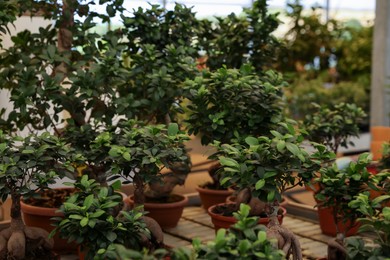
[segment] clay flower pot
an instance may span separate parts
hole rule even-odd
[[[318,207],[318,212],[319,222],[322,233],[331,236],[336,236],[337,232],[336,231],[336,225],[333,218],[333,208],[329,207]],[[355,221],[355,225],[351,228],[349,230],[346,234],[347,236],[351,236],[356,234],[360,226],[360,223],[356,222]],[[337,224],[339,232],[343,232],[345,231],[347,227],[351,225],[349,221],[345,224],[341,222]]]
[[[203,208],[207,210],[211,206],[225,202],[227,197],[233,194],[233,190],[228,189],[224,190],[211,189],[199,187],[196,187],[196,189],[199,193],[200,198],[202,205]]]
[[[28,226],[38,227],[44,229],[50,233],[55,227],[51,224],[55,223],[50,218],[57,217],[63,217],[63,214],[56,211],[60,208],[51,208],[31,205],[27,204],[22,198],[21,203],[21,209],[24,222]],[[57,252],[66,253],[73,253],[77,252],[77,243],[68,243],[66,239],[59,238],[59,234],[57,234],[53,237],[54,241],[53,251]],[[61,190],[73,190],[73,188],[55,188]]]
[[[227,229],[231,226],[235,224],[237,221],[233,216],[224,216],[215,212],[215,208],[219,206],[230,205],[234,205],[231,203],[222,203],[215,205],[211,206],[208,210],[208,214],[211,216],[212,222],[214,225],[215,231],[216,231],[221,228],[223,228]],[[287,212],[285,208],[281,207],[280,206],[280,210],[282,211],[282,214],[278,215],[278,219],[280,224],[282,224],[283,220],[283,218],[286,214]],[[258,224],[266,225],[269,223],[270,219],[267,217],[260,217],[258,221]]]
[[[160,203],[162,202],[146,202],[144,205],[144,210],[149,213],[145,214],[157,221],[161,228],[171,228],[176,227],[182,215],[184,207],[188,204],[188,198],[183,195],[174,194],[173,197],[178,198],[178,200],[174,202]],[[132,195],[126,198],[125,203],[129,203],[130,207],[134,206],[134,196]]]
[[[227,197],[225,202],[228,203],[236,203],[236,196],[232,195],[231,195]],[[288,206],[288,201],[283,197],[282,196],[282,201],[279,205],[284,208],[286,208],[287,204]]]

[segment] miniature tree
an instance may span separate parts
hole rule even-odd
[[[39,136],[31,135],[23,139],[18,137],[11,137],[0,131],[0,194],[2,201],[6,200],[9,195],[12,201],[11,208],[11,223],[9,228],[1,231],[0,236],[0,248],[1,258],[6,256],[15,259],[24,259],[28,254],[40,252],[38,250],[47,250],[51,248],[53,244],[52,240],[48,238],[48,233],[38,228],[25,226],[22,219],[20,205],[21,198],[27,198],[33,195],[39,189],[47,188],[49,184],[54,183],[57,176],[62,176],[67,172],[73,172],[73,168],[69,162],[70,151],[61,140],[46,133]]]

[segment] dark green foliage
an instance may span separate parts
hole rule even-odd
[[[312,141],[320,143],[325,145],[335,153],[337,153],[339,146],[346,147],[349,145],[354,144],[348,139],[351,137],[358,137],[359,133],[358,124],[367,116],[362,109],[354,104],[339,103],[341,104],[329,107],[325,106],[320,106],[317,104],[313,104],[316,109],[315,112],[306,116],[303,122],[303,126],[308,134],[307,138]]]
[[[281,87],[284,83],[281,75],[271,71],[266,72],[262,77],[255,74],[253,69],[250,65],[246,64],[239,69],[233,69],[221,68],[214,72],[204,71],[202,75],[186,82],[186,84],[189,94],[188,98],[191,102],[188,106],[188,112],[189,116],[187,120],[189,132],[196,134],[200,133],[202,137],[202,144],[207,144],[215,140],[227,143],[237,134],[243,137],[250,135],[268,135],[270,130],[282,119],[282,112]]]
[[[122,15],[124,36],[127,38],[125,59],[127,63],[127,68],[131,70],[131,79],[126,87],[119,89],[120,98],[126,100],[129,95],[134,101],[131,105],[135,111],[134,115],[136,119],[161,123],[169,123],[169,119],[177,121],[177,113],[182,112],[180,104],[183,93],[182,85],[186,78],[192,79],[197,72],[195,61],[197,54],[193,44],[196,37],[198,22],[192,9],[176,3],[174,10],[166,10],[156,5],[151,5],[150,9],[144,10],[140,8],[129,17]]]
[[[278,14],[272,14],[268,12],[266,0],[258,0],[253,2],[252,8],[244,8],[243,12],[243,16],[237,16],[233,13],[225,17],[216,17],[217,21],[215,24],[208,21],[201,21],[202,25],[199,34],[199,49],[206,51],[207,58],[207,65],[212,71],[220,68],[224,65],[229,69],[234,68],[238,69],[244,64],[249,62],[254,66],[257,72],[271,68],[272,64],[277,60],[276,51],[279,46],[277,39],[272,34],[277,28],[279,24]]]
[[[141,249],[141,236],[150,236],[149,232],[146,228],[141,218],[143,214],[138,208],[130,211],[121,211],[123,204],[121,195],[114,192],[113,187],[102,187],[94,180],[89,180],[87,176],[83,176],[79,182],[75,184],[75,188],[79,190],[71,196],[61,207],[60,210],[64,215],[64,217],[56,217],[56,228],[51,235],[58,231],[62,238],[67,238],[69,242],[74,241],[82,246],[81,249],[86,251],[86,259],[117,259],[110,255],[110,246],[116,242],[130,248],[137,250]]]
[[[58,176],[63,177],[67,173],[71,173],[75,170],[70,163],[78,160],[77,156],[71,154],[71,150],[66,146],[64,142],[58,138],[47,133],[38,136],[34,135],[30,135],[24,138],[18,137],[11,137],[5,134],[0,129],[0,197],[3,202],[10,194],[15,198],[32,196],[37,189],[47,188],[49,184],[53,184]]]

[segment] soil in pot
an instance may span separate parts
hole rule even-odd
[[[37,196],[21,201],[21,208],[23,216],[24,221],[27,226],[32,226],[42,228],[50,233],[54,228],[53,223],[54,222],[50,219],[56,216],[63,216],[62,213],[56,212],[66,199],[66,198],[76,191],[74,188],[58,188],[54,189],[49,189],[39,193]],[[77,245],[74,243],[68,243],[67,240],[60,238],[58,234],[53,237],[54,241],[54,246],[53,250],[56,252],[65,253],[73,253],[77,252]]]
[[[208,210],[208,214],[211,216],[214,227],[216,231],[221,228],[227,229],[238,221],[233,217],[233,212],[237,211],[237,207],[235,203],[222,203],[210,207]],[[259,218],[258,222],[260,224],[267,225],[270,220],[267,214],[265,212],[258,216]],[[278,219],[281,225],[283,221],[283,217],[287,214],[286,208],[280,207],[278,213]]]
[[[146,201],[144,205],[144,210],[149,213],[145,214],[157,221],[161,228],[171,228],[176,227],[182,215],[184,207],[188,204],[188,198],[185,196],[177,194],[171,194],[170,196],[163,198],[155,198],[151,199],[146,197]],[[134,207],[134,199],[133,194],[125,199],[125,203],[128,203],[130,207]]]

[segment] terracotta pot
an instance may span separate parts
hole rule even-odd
[[[390,141],[390,127],[382,126],[374,126],[370,128],[371,140],[372,141],[377,142],[375,141],[381,142],[385,142]]]
[[[235,203],[236,201],[236,196],[232,195],[231,195],[227,197],[225,202],[228,203]],[[282,197],[282,201],[279,205],[284,208],[287,208],[285,207],[289,204],[288,203],[286,199]]]
[[[184,207],[187,205],[189,200],[186,196],[182,195],[175,194],[174,196],[180,197],[180,201],[167,203],[154,203],[146,202],[144,205],[144,210],[149,213],[145,214],[157,221],[161,228],[171,228],[176,227],[182,215]],[[127,197],[125,201],[127,203],[132,207],[134,204],[134,195],[130,195],[132,196]]]
[[[28,226],[32,226],[41,228],[45,230],[50,233],[55,227],[51,225],[55,222],[50,219],[56,217],[61,217],[65,216],[61,213],[57,212],[58,208],[50,208],[35,206],[30,205],[25,203],[22,198],[21,203],[21,209],[24,222]],[[66,253],[77,253],[77,243],[68,243],[66,239],[60,238],[58,233],[53,236],[54,241],[54,245],[53,249],[55,252]],[[73,189],[71,188],[57,188],[60,189]]]
[[[336,236],[337,232],[336,231],[336,225],[333,218],[333,208],[331,207],[318,207],[318,212],[319,222],[322,233],[328,235],[332,236]],[[351,236],[356,234],[360,226],[359,222],[355,224],[352,228],[350,228],[346,235]],[[344,232],[346,229],[346,227],[351,226],[350,221],[347,221],[347,223],[338,223],[338,226],[339,232]]]
[[[227,197],[233,194],[233,191],[229,189],[225,190],[221,190],[209,189],[200,187],[196,187],[196,189],[199,193],[200,198],[202,205],[203,208],[207,210],[209,207],[218,204],[225,202]]]
[[[381,159],[382,157],[382,146],[384,143],[384,141],[372,141],[370,144],[370,151],[373,156],[373,160],[376,161]]]
[[[208,213],[211,217],[213,225],[216,232],[218,229],[223,228],[227,229],[231,226],[235,224],[237,221],[234,217],[230,216],[225,216],[215,213],[214,212],[215,207],[222,205],[228,204],[230,203],[222,203],[215,205],[211,206],[208,210]],[[258,219],[258,224],[266,225],[269,223],[270,219],[267,217],[263,217]],[[283,213],[281,213],[283,214],[278,216],[279,223],[282,224],[283,220],[284,215],[285,216],[287,212],[285,208],[281,207],[279,208],[282,209]]]

